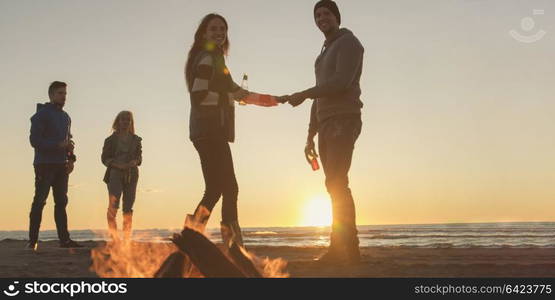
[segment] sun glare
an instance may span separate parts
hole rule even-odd
[[[301,226],[330,226],[332,222],[331,202],[328,196],[319,195],[312,198],[307,201],[304,207],[304,212]]]

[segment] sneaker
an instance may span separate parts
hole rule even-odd
[[[27,250],[36,251],[38,246],[38,243],[36,242],[31,242],[31,241],[26,244],[24,249]]]
[[[63,248],[82,248],[83,246],[79,244],[72,240],[68,240],[66,241],[60,242],[60,247]]]

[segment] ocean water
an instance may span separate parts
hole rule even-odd
[[[555,222],[537,222],[533,223],[471,223],[449,224],[409,225],[374,225],[358,226],[360,247],[401,247],[464,248],[471,247],[504,248],[508,247],[521,248],[535,247],[542,248],[555,248]],[[258,246],[325,247],[329,242],[329,227],[267,227],[263,228],[243,228],[244,241],[247,245]],[[169,237],[180,230],[176,229],[134,230],[133,239],[137,241],[162,242],[169,242]],[[96,241],[108,239],[105,230],[76,230],[71,232],[72,239],[79,241],[92,240]],[[27,236],[27,231],[0,231],[0,240],[7,239],[26,240]],[[55,231],[49,230],[40,232],[40,239],[44,241],[58,239]],[[217,242],[221,241],[218,229],[208,229],[208,236],[212,241]]]

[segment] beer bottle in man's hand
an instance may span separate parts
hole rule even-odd
[[[319,165],[318,161],[317,156],[311,154],[307,154],[307,157],[309,161],[313,171],[317,171],[319,169]]]

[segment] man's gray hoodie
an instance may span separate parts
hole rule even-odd
[[[364,49],[361,43],[349,29],[342,28],[333,36],[326,40],[321,53],[317,58],[315,64],[316,86],[302,92],[303,96],[314,99],[311,111],[311,120],[309,128],[309,132],[316,133],[318,125],[330,118],[343,115],[360,115],[363,104],[360,98],[361,93],[360,84],[360,79],[362,71]]]

